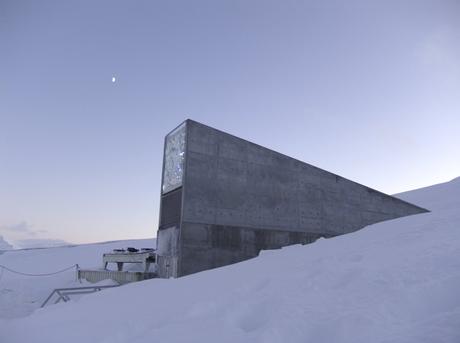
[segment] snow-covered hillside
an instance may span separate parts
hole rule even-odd
[[[107,290],[75,301],[38,310],[28,317],[0,322],[0,343],[36,342],[121,342],[139,343],[144,342],[273,342],[428,343],[460,343],[460,178],[450,182],[398,195],[402,198],[432,210],[432,212],[376,224],[354,233],[327,240],[322,238],[312,245],[287,247],[280,250],[263,252],[260,257],[241,263],[176,279],[164,280],[156,279]],[[31,254],[29,263],[18,255],[15,267],[36,271]]]
[[[439,212],[460,210],[459,204],[460,202],[460,177],[458,177],[449,182],[439,184],[432,186],[422,188],[415,190],[397,194],[395,196],[406,201],[413,203],[439,213]]]

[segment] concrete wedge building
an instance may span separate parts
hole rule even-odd
[[[187,120],[165,137],[159,228],[157,235],[157,260],[159,277],[178,277],[205,270],[230,264],[257,256],[261,250],[274,249],[293,244],[304,244],[313,242],[320,237],[331,237],[352,232],[374,223],[404,216],[427,212],[427,210],[385,194],[303,162],[191,120]]]

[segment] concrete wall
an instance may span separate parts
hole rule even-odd
[[[179,274],[178,266],[179,264],[180,248],[180,244],[179,240],[180,236],[180,227],[177,225],[166,228],[159,228],[157,235],[157,247],[156,252],[157,256],[156,260],[157,266],[157,271],[159,276],[164,278],[177,277]]]
[[[312,242],[319,237],[329,237],[355,231],[369,224],[427,211],[418,207],[289,157],[193,121],[187,121],[185,168],[177,272],[179,276],[236,262],[256,256],[261,249],[277,248],[291,244]]]
[[[274,249],[280,248],[286,245],[311,243],[324,235],[299,232],[294,232],[279,230],[256,229],[242,226],[234,226],[207,224],[202,224],[183,222],[182,226],[181,235],[180,275],[185,275],[246,260],[257,256],[261,250]]]

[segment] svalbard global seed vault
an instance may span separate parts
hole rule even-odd
[[[304,244],[313,242],[320,237],[331,237],[355,231],[369,224],[428,211],[427,210],[382,193],[324,170],[191,120],[187,120],[165,137],[159,224],[157,236],[157,261],[159,278],[177,277],[241,261],[257,256],[261,250],[278,248],[293,244]]]

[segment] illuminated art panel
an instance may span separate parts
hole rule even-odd
[[[166,138],[165,149],[164,164],[163,177],[162,192],[166,193],[175,189],[181,186],[183,177],[185,148],[185,123],[184,123],[169,134]]]

